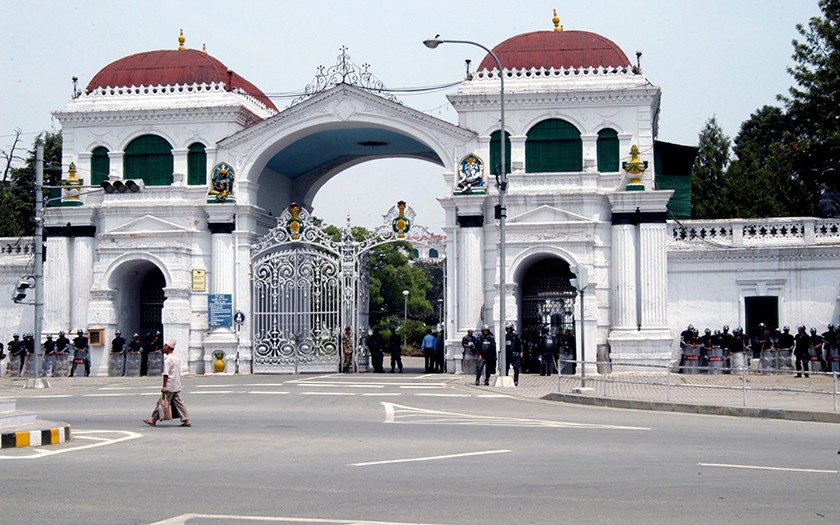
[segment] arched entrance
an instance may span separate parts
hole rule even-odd
[[[164,288],[166,284],[164,276],[159,268],[153,267],[142,280],[140,288],[139,306],[140,312],[139,333],[143,341],[151,341],[157,332],[163,334],[162,313],[163,305],[166,298],[164,294]]]
[[[574,331],[574,305],[577,292],[570,282],[574,276],[567,261],[557,258],[548,258],[537,261],[527,269],[521,283],[521,330],[527,328],[530,333],[537,334],[542,327],[549,326],[553,332],[562,332],[568,329]]]

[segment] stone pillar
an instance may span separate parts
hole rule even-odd
[[[667,316],[667,262],[665,221],[668,201],[673,191],[621,191],[608,195],[612,208],[612,219],[611,330],[608,338],[614,372],[628,371],[627,365],[643,364],[670,365],[671,347],[674,339],[668,327]]]
[[[173,184],[179,182],[182,184],[187,184],[188,162],[189,149],[172,149],[173,161]]]
[[[162,313],[163,330],[167,339],[172,338],[176,339],[177,344],[174,353],[180,358],[182,373],[189,373],[194,371],[194,364],[197,360],[197,355],[190,355],[190,322],[192,315],[192,310],[190,304],[191,291],[187,288],[165,287],[164,292],[166,299],[163,306]]]
[[[641,324],[643,329],[664,329],[668,327],[667,318],[667,279],[666,222],[646,222],[639,225],[640,239],[639,247],[640,255],[639,259],[641,268],[640,281]]]
[[[455,319],[458,332],[463,336],[468,328],[475,328],[480,321],[483,303],[484,281],[484,219],[482,206],[486,195],[455,196],[457,210],[458,236],[456,272],[455,281],[457,290]]]
[[[111,171],[110,178],[111,180],[124,179],[124,159],[125,155],[124,151],[111,151],[108,153]]]
[[[513,135],[509,137],[511,145],[511,173],[524,173],[525,169],[525,160],[526,156],[525,151],[525,146],[527,139],[527,135],[519,135],[513,136]]]
[[[70,283],[72,282],[70,264],[70,246],[71,240],[57,232],[49,231],[50,236],[46,240],[46,249],[47,259],[44,266],[44,323],[43,332],[55,335],[61,330],[67,331],[72,329],[70,317],[71,306],[70,301]]]
[[[636,227],[631,224],[613,224],[612,229],[612,297],[612,304],[611,311],[613,328],[623,330],[633,330],[638,327],[637,296],[637,287],[636,280],[637,270]]]
[[[70,322],[74,331],[78,329],[87,330],[88,322],[88,310],[90,302],[90,292],[93,279],[93,268],[95,240],[92,234],[77,237],[73,240],[71,276],[71,309]]]
[[[234,279],[236,274],[235,261],[236,257],[233,231],[235,227],[235,222],[209,222],[208,226],[211,232],[212,246],[212,261],[210,271],[209,282],[211,294],[229,294],[233,298],[235,291]],[[226,356],[226,362],[231,363],[236,351],[236,336],[232,327],[210,327],[203,345],[203,355],[192,356],[191,361],[196,363],[192,372],[203,373],[213,370],[213,352],[222,350]],[[210,216],[211,221],[219,217]]]

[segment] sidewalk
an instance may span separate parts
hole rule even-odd
[[[795,378],[793,374],[765,375],[747,374],[745,393],[743,377],[736,375],[690,375],[670,374],[670,382],[666,373],[615,373],[607,375],[587,374],[585,389],[581,389],[581,376],[540,376],[536,374],[521,374],[518,387],[474,386],[474,377],[463,376],[464,385],[476,390],[492,391],[518,397],[618,408],[719,415],[840,423],[840,395],[835,396],[837,384],[831,375],[812,374],[809,379]]]

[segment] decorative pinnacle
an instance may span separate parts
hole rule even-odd
[[[206,43],[203,43],[202,46],[202,52],[205,54],[207,54]]]
[[[184,30],[180,28],[180,34],[178,38],[179,45],[178,50],[185,50],[185,46],[184,45],[185,41]]]
[[[564,27],[560,24],[560,18],[558,17],[556,9],[553,10],[554,15],[552,20],[554,25],[554,31],[556,32],[560,32],[564,31]]]

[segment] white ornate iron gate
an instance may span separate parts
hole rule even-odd
[[[413,224],[414,212],[401,201],[385,216],[384,224],[360,241],[353,238],[349,217],[337,242],[321,228],[314,225],[308,212],[294,203],[279,216],[277,225],[254,247],[252,261],[253,373],[337,372],[341,365],[343,327],[350,327],[354,361],[357,370],[367,370],[367,354],[364,341],[368,326],[369,294],[369,266],[367,254],[373,247],[389,242],[429,238],[429,233],[424,227]]]

